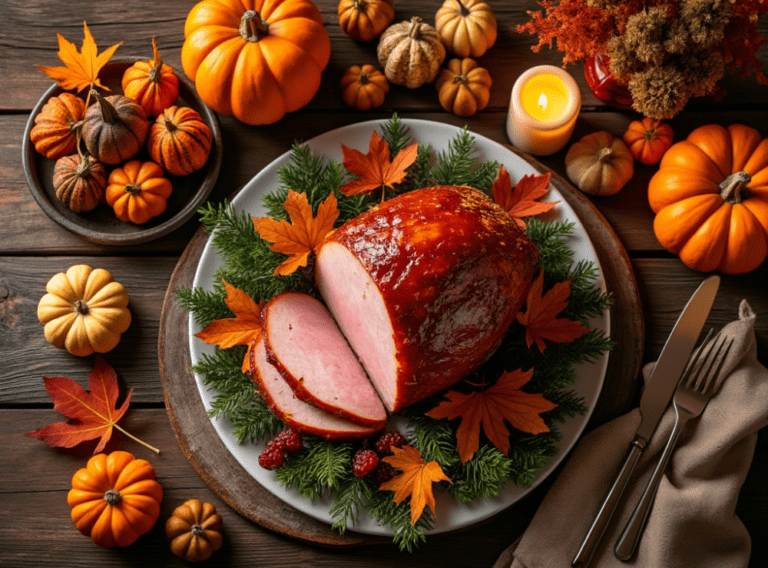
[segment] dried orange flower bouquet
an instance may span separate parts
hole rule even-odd
[[[646,116],[659,119],[671,118],[680,111],[691,97],[717,93],[717,84],[727,71],[738,70],[743,77],[754,70],[759,83],[768,83],[756,53],[765,42],[757,28],[758,17],[768,12],[768,1],[756,0],[563,0],[556,2],[541,0],[544,11],[532,12],[528,23],[518,27],[518,31],[538,34],[539,42],[532,48],[535,52],[557,39],[557,49],[565,53],[564,64],[599,55],[607,60],[610,72],[620,84],[626,85],[632,97],[632,107]]]

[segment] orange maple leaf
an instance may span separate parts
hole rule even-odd
[[[518,182],[513,190],[510,176],[502,164],[492,187],[493,200],[512,216],[518,225],[524,230],[526,225],[523,218],[534,216],[550,211],[558,202],[542,202],[536,201],[547,193],[550,177],[549,173],[541,175],[526,175]]]
[[[394,184],[401,183],[407,175],[406,169],[416,161],[418,150],[418,144],[414,143],[398,152],[394,159],[390,163],[390,152],[388,144],[374,131],[370,140],[368,154],[363,154],[357,150],[349,148],[341,144],[344,158],[343,165],[351,173],[359,178],[339,187],[342,193],[349,196],[370,192],[378,188],[382,188],[382,202],[387,187],[393,188]]]
[[[138,442],[159,454],[159,450],[139,440],[120,427],[117,422],[125,413],[129,406],[133,390],[130,390],[120,409],[115,408],[119,392],[115,370],[100,356],[96,356],[94,367],[90,375],[89,384],[90,392],[86,392],[76,381],[66,377],[43,377],[46,389],[53,401],[55,410],[73,420],[67,423],[59,422],[25,434],[44,441],[53,447],[61,447],[70,448],[84,441],[101,438],[94,451],[94,455],[102,451],[111,437],[114,427]]]
[[[249,345],[242,367],[243,372],[247,371],[249,360],[249,354],[252,344],[262,332],[261,311],[265,303],[263,299],[257,304],[248,294],[223,280],[227,294],[225,300],[227,307],[235,314],[235,318],[227,318],[216,320],[208,324],[202,331],[194,335],[207,343],[217,345],[223,349],[227,349],[237,345]]]
[[[59,45],[58,55],[66,67],[36,67],[58,83],[65,90],[75,89],[79,92],[88,87],[96,86],[109,91],[98,79],[99,71],[109,60],[122,42],[112,46],[99,54],[93,37],[84,20],[84,37],[81,52],[78,52],[76,46],[68,41],[61,35],[57,34]]]
[[[395,468],[401,470],[401,474],[380,485],[379,490],[395,491],[394,500],[398,505],[407,497],[411,497],[410,504],[411,512],[410,521],[413,526],[420,517],[425,506],[429,507],[435,516],[435,501],[432,489],[432,483],[442,481],[452,482],[444,473],[437,461],[425,463],[418,450],[407,445],[400,448],[392,447],[393,456],[384,457],[383,461]]]
[[[333,226],[339,215],[336,197],[332,192],[318,207],[317,216],[313,218],[306,194],[290,190],[283,206],[290,217],[290,223],[285,220],[280,221],[270,218],[253,218],[254,227],[263,240],[275,243],[268,248],[274,251],[289,255],[288,259],[279,265],[274,271],[275,275],[290,275],[300,267],[306,266],[310,253],[315,252],[327,234],[333,230]]]
[[[542,394],[530,394],[519,389],[531,379],[534,369],[524,372],[520,369],[504,373],[493,386],[467,394],[456,391],[450,391],[445,395],[447,399],[425,414],[436,419],[450,419],[461,418],[461,423],[457,431],[457,447],[463,464],[472,459],[479,446],[480,429],[481,425],[487,437],[499,451],[508,457],[510,433],[504,424],[505,420],[518,430],[533,434],[550,431],[539,414],[553,409],[558,406],[544,398]]]
[[[527,295],[525,314],[521,311],[517,315],[517,319],[526,329],[526,342],[529,349],[534,341],[542,354],[546,347],[544,339],[557,343],[569,343],[588,332],[587,328],[580,323],[564,318],[554,317],[567,307],[570,294],[570,279],[556,284],[542,296],[543,284],[543,269],[533,283]]]

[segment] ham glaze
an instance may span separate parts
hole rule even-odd
[[[277,370],[299,399],[309,403],[323,410],[360,425],[377,429],[383,428],[387,418],[385,409],[376,391],[368,379],[364,370],[328,311],[321,302],[306,294],[287,292],[273,297],[263,309],[265,345],[268,360]]]
[[[268,363],[263,333],[251,349],[249,374],[271,412],[290,427],[307,434],[335,440],[346,440],[366,437],[374,433],[376,429],[358,425],[321,410],[298,399],[275,367]]]
[[[387,409],[392,413],[455,384],[487,359],[499,344],[525,299],[540,252],[506,212],[479,191],[468,187],[439,186],[410,192],[389,200],[349,221],[328,236],[317,254],[316,279],[320,293],[345,337],[363,365]]]

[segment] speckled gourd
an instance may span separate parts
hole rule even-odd
[[[391,83],[409,88],[416,88],[424,84],[434,81],[446,56],[446,51],[435,28],[425,23],[418,17],[414,17],[409,21],[405,21],[391,26],[385,30],[381,36],[377,51],[378,60],[384,71],[385,76]]]

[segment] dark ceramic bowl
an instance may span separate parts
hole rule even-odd
[[[182,177],[167,175],[174,187],[164,213],[141,225],[120,221],[105,202],[91,212],[79,214],[71,211],[57,199],[52,181],[55,162],[39,154],[30,140],[30,134],[35,118],[49,99],[64,92],[57,84],[46,91],[33,110],[26,125],[22,147],[22,162],[30,190],[39,205],[51,219],[66,229],[92,242],[109,245],[132,245],[150,241],[172,232],[192,217],[209,196],[219,175],[222,162],[222,137],[217,115],[200,100],[193,83],[182,72],[176,71],[179,81],[179,96],[175,104],[192,108],[197,111],[213,133],[213,144],[206,164],[202,169]],[[121,81],[124,71],[142,58],[131,58],[115,59],[104,66],[99,74],[100,82],[111,90],[110,94],[122,94]],[[144,161],[151,160],[144,148],[135,158]],[[106,166],[108,173],[117,166]]]

